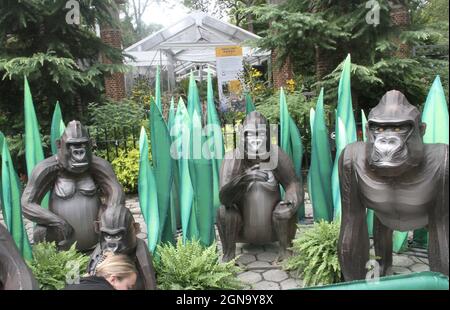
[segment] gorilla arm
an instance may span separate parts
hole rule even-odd
[[[91,175],[102,190],[106,198],[106,207],[117,207],[125,205],[125,195],[121,186],[117,179],[117,178],[110,163],[105,160],[101,158],[96,156],[92,156],[91,171]]]
[[[38,284],[31,271],[22,258],[15,244],[8,231],[0,223],[0,289],[11,290],[38,290],[39,288]]]
[[[434,206],[429,210],[429,222],[428,226],[429,234],[429,258],[431,271],[437,271],[447,275],[449,275],[449,146],[442,144],[435,144],[439,145],[442,151],[436,149],[434,153],[439,160],[439,162],[443,162],[442,172],[440,176],[442,179],[441,186],[442,186]],[[440,153],[443,155],[436,155]]]
[[[304,197],[303,187],[301,183],[297,177],[295,171],[292,161],[286,153],[284,152],[277,146],[274,151],[278,152],[278,158],[277,166],[274,171],[274,175],[283,187],[285,192],[285,199],[279,204],[284,205],[288,204],[291,206],[286,209],[288,210],[287,214],[283,216],[282,213],[287,211],[282,212],[282,207],[281,209],[277,207],[278,210],[275,210],[275,216],[278,212],[281,217],[288,219],[292,217],[297,212],[299,207],[303,201]]]
[[[341,226],[338,244],[338,256],[343,276],[345,281],[357,280],[364,279],[366,274],[366,264],[369,259],[369,242],[368,229],[366,219],[366,210],[360,202],[357,190],[350,190],[358,188],[356,182],[355,175],[353,169],[354,154],[358,153],[357,147],[362,144],[350,144],[342,152],[338,161],[342,211],[341,218]]]
[[[29,180],[21,198],[22,210],[25,217],[39,225],[57,227],[63,230],[65,236],[68,237],[71,232],[71,227],[66,221],[49,210],[41,207],[40,203],[46,193],[48,192],[55,181],[57,174],[61,168],[58,163],[56,156],[56,154],[38,163],[33,170]]]

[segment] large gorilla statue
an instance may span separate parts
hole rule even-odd
[[[299,206],[303,201],[303,190],[300,182],[296,176],[291,159],[276,145],[271,144],[269,125],[263,115],[258,112],[250,112],[243,124],[243,135],[240,147],[226,154],[222,164],[220,175],[220,200],[222,204],[217,213],[217,222],[224,253],[223,261],[229,261],[235,257],[236,242],[241,242],[255,244],[263,244],[276,241],[280,243],[279,259],[282,260],[288,254],[287,250],[295,236],[297,219],[297,211]],[[280,185],[285,189],[285,199],[281,200]]]
[[[34,233],[34,242],[46,241],[56,241],[60,249],[66,249],[76,241],[77,249],[83,251],[93,250],[98,241],[98,235],[95,230],[95,221],[97,221],[102,210],[101,205],[100,194],[104,195],[106,208],[116,208],[124,205],[125,196],[109,162],[91,154],[91,143],[87,131],[79,121],[70,121],[61,139],[57,141],[58,153],[38,163],[32,173],[21,199],[24,216],[37,224]],[[51,189],[49,209],[41,208],[40,203],[44,196]]]
[[[393,230],[408,231],[426,227],[429,232],[429,255],[430,269],[449,275],[449,149],[447,144],[424,144],[422,138],[426,129],[426,124],[420,122],[420,112],[410,104],[401,92],[393,90],[386,93],[379,103],[369,114],[367,128],[367,143],[358,142],[348,145],[343,151],[339,159],[339,172],[342,208],[341,228],[338,251],[340,264],[345,280],[363,279],[367,272],[365,267],[369,259],[369,239],[366,221],[366,209],[371,209],[375,211],[374,228],[374,240],[375,254],[379,259],[381,275],[390,274],[392,264],[392,242]]]

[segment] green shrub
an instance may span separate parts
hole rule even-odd
[[[298,238],[293,241],[293,255],[283,264],[283,268],[287,270],[293,270],[297,272],[299,276],[303,279],[305,286],[313,286],[330,284],[340,282],[341,276],[340,266],[338,260],[337,249],[340,227],[339,223],[322,221],[314,224],[313,228],[307,230]]]
[[[130,149],[127,153],[120,148],[118,157],[114,158],[111,163],[118,179],[123,188],[126,193],[136,193],[138,184],[139,164],[139,150],[135,149]]]
[[[155,267],[157,275],[158,287],[162,289],[181,289],[185,290],[218,289],[239,289],[242,287],[241,283],[237,278],[237,272],[241,270],[235,266],[235,260],[226,263],[220,263],[218,254],[216,248],[216,243],[206,248],[202,247],[198,241],[187,241],[184,245],[180,238],[175,246],[169,243],[164,245],[158,245],[157,250],[159,258],[155,260]]]
[[[58,251],[54,242],[50,243],[44,242],[33,246],[33,259],[28,263],[42,290],[51,290],[64,288],[66,284],[66,279],[73,279],[78,276],[82,277],[87,267],[90,257],[76,251],[75,244],[67,251]]]

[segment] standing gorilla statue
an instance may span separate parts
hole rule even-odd
[[[95,231],[94,223],[102,212],[99,188],[105,199],[106,208],[116,208],[124,205],[125,197],[111,166],[107,161],[91,154],[91,143],[86,130],[79,121],[71,121],[57,144],[58,150],[57,154],[42,161],[36,165],[21,198],[24,216],[37,224],[34,233],[34,242],[41,242],[45,240],[50,241],[56,241],[60,249],[66,249],[76,241],[77,249],[83,251],[93,250],[98,241],[98,235]],[[43,208],[39,205],[44,196],[51,189],[49,209]]]
[[[366,208],[374,210],[374,244],[376,256],[380,257],[381,276],[391,273],[392,259],[392,245],[393,230],[406,231],[427,227],[429,234],[429,261],[431,270],[449,275],[449,163],[448,144],[424,144],[422,139],[427,125],[420,122],[420,112],[409,103],[401,92],[393,90],[386,93],[379,103],[369,114],[367,128],[367,143],[358,142],[348,145],[343,151],[339,159],[339,172],[342,207],[341,229],[338,249],[340,265],[345,280],[364,279],[367,272],[365,266],[369,259],[369,239],[366,221]]]
[[[11,236],[4,226],[0,224],[0,290],[38,290],[39,286],[30,269],[22,258]]]
[[[264,116],[257,112],[250,112],[243,123],[243,135],[240,147],[226,154],[222,164],[220,175],[220,200],[222,204],[217,213],[217,222],[224,253],[223,261],[229,261],[235,257],[236,242],[241,242],[255,244],[263,244],[276,241],[280,243],[279,260],[284,259],[288,253],[287,248],[291,246],[292,239],[295,237],[298,207],[303,202],[303,190],[300,182],[296,176],[291,159],[276,145],[271,145],[269,126]],[[280,183],[285,191],[285,201],[281,200]]]
[[[135,237],[140,230],[139,223],[136,223],[129,209],[125,207],[109,209],[104,212],[101,217],[101,221],[97,223],[96,229],[100,232],[100,240],[97,246],[91,255],[88,270],[88,274],[95,274],[95,269],[102,259],[105,252],[110,252],[127,255],[135,263],[138,273],[138,275],[135,287],[139,289],[151,290],[156,289],[156,284],[155,271],[153,266],[152,257],[145,243],[142,239]]]

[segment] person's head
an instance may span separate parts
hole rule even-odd
[[[137,271],[135,266],[131,260],[125,255],[120,254],[106,253],[105,258],[100,264],[99,262],[94,275],[105,278],[116,290],[128,290],[133,288],[136,282],[137,276]]]

